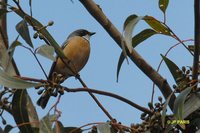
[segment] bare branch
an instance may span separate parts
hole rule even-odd
[[[164,78],[149,65],[133,48],[133,50],[131,54],[128,50],[126,50],[128,55],[130,58],[142,71],[143,72],[156,84],[166,99],[172,92],[172,90],[167,82],[165,78]],[[121,49],[121,42],[123,42],[123,39],[120,32],[117,29],[112,23],[105,15],[100,8],[94,1],[90,0],[79,0],[93,17],[97,20],[108,33],[114,40],[118,45]],[[173,95],[170,100],[169,105],[172,110],[173,108],[173,104],[175,100],[175,95]]]
[[[16,11],[14,12],[23,18],[26,16],[27,19],[26,19],[29,24],[33,27],[37,27],[37,26],[41,28],[44,27],[41,23],[32,17],[25,13],[22,9],[19,4],[17,4],[18,8],[13,7],[9,7],[14,11]],[[112,117],[108,112],[98,100],[92,93],[89,93],[90,95],[94,100],[97,104],[108,117],[112,122],[113,119]],[[50,44],[57,44],[57,43],[46,29],[44,29],[40,31]],[[65,61],[62,57],[61,59],[65,65],[67,67],[74,73],[72,69],[71,69],[66,61],[66,59]],[[86,85],[80,77],[79,74],[77,77],[80,82],[83,86],[84,87],[86,87]],[[33,18],[35,22],[35,23],[32,22]],[[61,49],[59,46],[58,49]],[[58,55],[60,54],[58,53],[57,53]]]
[[[85,92],[94,93],[107,96],[112,97],[119,100],[124,102],[139,110],[148,114],[152,114],[152,112],[148,109],[137,104],[123,97],[113,93],[102,91],[94,89],[86,88],[81,88],[71,89],[61,86],[63,87],[65,91],[70,92]]]
[[[148,114],[152,114],[152,112],[148,109],[144,107],[142,107],[139,105],[123,97],[113,93],[99,90],[93,89],[88,88],[85,84],[85,87],[83,88],[76,88],[71,89],[64,86],[62,86],[58,84],[56,86],[60,88],[62,88],[67,92],[88,92],[90,94],[94,93],[98,94],[112,97],[124,102],[130,105],[135,108],[139,109],[140,110],[147,113]],[[39,82],[44,83],[50,82],[52,81],[41,80],[43,79],[38,79],[27,77],[19,77],[18,75],[18,78],[29,81]],[[112,118],[111,120],[113,120]],[[84,85],[84,82],[83,83]]]
[[[195,24],[195,28],[194,26],[195,32],[195,47],[194,52],[193,67],[192,76],[193,80],[198,80],[198,76],[199,62],[199,56],[200,52],[199,54],[200,48],[200,4],[199,0],[195,0],[194,3],[196,4],[194,4]]]

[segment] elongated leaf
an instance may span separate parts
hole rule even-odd
[[[8,69],[12,69],[8,67],[12,64],[13,60],[12,62],[14,53],[16,47],[21,45],[21,44],[18,40],[19,35],[18,37],[17,35],[17,38],[12,42],[10,47],[8,48],[6,53],[3,53],[8,55],[9,53],[9,59],[6,60],[7,64],[8,63],[6,67],[4,69],[5,72],[9,72],[10,70]],[[4,57],[7,55],[3,55]]]
[[[191,94],[190,98],[186,101],[184,108],[184,116],[183,114],[184,119],[194,112],[195,111],[199,109],[200,107],[200,92],[192,94]]]
[[[179,79],[183,77],[181,73],[178,72],[181,71],[176,64],[166,57],[162,55],[161,55],[163,59],[171,73],[176,83],[179,84],[177,81],[177,79]]]
[[[117,67],[117,81],[118,83],[119,74],[122,64],[125,58],[123,52],[120,54],[120,56]]]
[[[14,52],[16,47],[21,45],[22,43],[18,41],[19,36],[19,34],[16,38],[11,44],[7,51],[9,52],[10,56],[10,62],[13,57]]]
[[[142,19],[145,20],[146,23],[156,31],[161,34],[162,34],[166,35],[171,36],[171,33],[169,29],[159,21],[153,17],[151,16],[146,16]]]
[[[51,115],[47,114],[47,115],[43,117],[40,121],[40,129],[39,133],[53,133],[52,127],[53,121],[57,119],[57,115]]]
[[[174,92],[170,94],[165,102],[165,104],[163,105],[162,116],[161,114],[162,125],[164,129],[165,127],[165,120],[167,108],[168,105],[172,95],[174,94]]]
[[[13,88],[23,89],[24,88],[29,88],[39,86],[42,84],[38,83],[28,82],[15,77],[13,77],[9,75],[2,70],[0,68],[0,85],[2,85],[6,87]]]
[[[17,90],[14,95],[12,100],[12,104],[13,116],[15,120],[15,121],[17,124],[28,123],[30,122],[29,117],[27,105],[28,104],[27,99],[29,97],[26,90]],[[21,132],[34,133],[33,128],[32,130],[31,124],[26,124],[19,127],[19,128]]]
[[[26,106],[24,106],[25,104],[21,105],[24,107],[22,108],[26,108],[28,115],[29,120],[30,122],[35,121],[39,121],[39,118],[35,107],[32,101],[31,102],[31,98],[28,94],[27,91],[23,94],[25,94],[24,97],[26,98]],[[35,124],[34,122],[30,124],[32,128],[34,131],[34,133],[38,133],[39,131],[39,123],[36,122]],[[21,100],[23,98],[22,96]],[[23,89],[22,91],[24,91]]]
[[[29,31],[27,23],[25,20],[20,21],[16,26],[16,29],[17,31],[20,35],[25,41],[28,45],[29,43],[29,47],[30,45],[33,49],[33,45],[31,40]]]
[[[100,124],[96,126],[100,133],[111,133],[111,131],[110,124],[108,123],[104,124]]]
[[[59,57],[65,58],[66,60],[66,57],[63,52],[60,46],[59,45],[51,35],[45,28],[41,29],[43,30],[40,30],[40,34],[41,32],[43,36],[49,41],[50,45],[54,47],[55,50]],[[45,27],[38,21],[32,17],[31,17],[26,14],[26,16],[20,12],[21,13],[15,12],[20,15],[22,18],[25,17],[25,20],[30,24],[35,27],[38,27],[40,29],[43,27]],[[12,9],[14,10],[16,11],[16,9]]]
[[[183,120],[184,105],[184,103],[186,99],[186,98],[191,91],[194,86],[190,86],[192,87],[189,87],[184,90],[179,94],[174,103],[174,107],[173,111],[175,116],[177,119],[178,120]]]
[[[56,59],[56,57],[54,57],[54,53],[55,51],[53,46],[51,46],[44,44],[46,45],[43,45],[38,48],[36,53],[41,55],[53,61],[57,60]]]
[[[169,3],[169,0],[159,0],[159,7],[161,11],[165,14],[167,8]]]
[[[15,40],[11,45],[8,50],[10,57],[9,62],[11,62],[13,58],[14,52],[16,47],[21,45],[21,43],[19,41]]]
[[[125,21],[123,31],[124,29],[124,36],[127,47],[128,48],[130,53],[132,52],[132,33],[136,25],[143,17],[135,15],[130,15]]]
[[[158,33],[151,29],[146,29],[142,31],[136,35],[132,38],[132,47],[135,48],[136,46],[144,41],[153,35],[157,34]],[[119,73],[123,62],[125,58],[124,54],[122,53],[121,52],[119,59],[117,67],[117,83],[119,78]]]
[[[134,48],[139,44],[153,35],[157,34],[157,32],[151,29],[146,29],[142,31],[136,35],[132,38],[132,47]]]
[[[67,58],[64,54],[60,46],[59,45],[47,30],[46,28],[41,28],[44,27],[41,23],[34,18],[30,16],[27,14],[26,14],[17,8],[13,7],[9,7],[9,8],[22,18],[24,18],[27,22],[28,23],[33,27],[38,27],[36,28],[41,29],[40,32],[48,41],[50,44],[50,45],[54,47],[56,52],[58,56],[63,58],[67,59]]]

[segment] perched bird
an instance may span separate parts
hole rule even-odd
[[[68,78],[68,77],[73,76],[74,76],[84,67],[88,60],[90,53],[90,37],[96,33],[94,32],[90,32],[86,30],[82,29],[80,29],[75,31],[70,34],[65,42],[64,42],[62,47],[64,55],[66,56],[68,60],[67,64],[69,65],[67,67],[65,63],[64,64],[61,58],[57,57],[56,61],[53,63],[49,73],[49,80],[55,80],[55,72],[58,76],[58,74],[62,75],[62,77],[64,80],[62,80],[62,82]],[[52,95],[51,92],[46,89],[44,93],[42,95],[36,103],[44,109],[45,108],[50,97]]]

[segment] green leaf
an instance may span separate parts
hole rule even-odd
[[[27,110],[28,115],[29,119],[30,122],[35,121],[39,121],[39,118],[35,107],[32,101],[30,96],[28,95],[27,91],[23,93],[26,95],[23,95],[25,96],[20,99],[25,98],[26,98],[26,103],[22,104],[23,108],[26,108]],[[32,130],[34,130],[34,133],[38,133],[39,131],[39,123],[33,123],[35,122],[31,123]],[[23,105],[27,104],[26,105],[26,106]],[[23,89],[22,91],[24,91]]]
[[[59,45],[51,35],[46,29],[47,28],[41,28],[44,27],[41,23],[32,17],[28,16],[29,15],[23,16],[25,15],[20,13],[21,17],[25,17],[25,20],[30,24],[35,27],[38,27],[38,29],[41,29],[40,32],[48,41],[50,44],[50,45],[54,47],[55,51],[58,55],[58,56],[66,59],[66,57],[63,52],[60,46]],[[15,8],[14,10],[16,10]]]
[[[47,115],[43,117],[40,121],[40,129],[39,133],[53,133],[52,127],[53,121],[55,121],[57,119],[57,115],[51,115],[47,114]]]
[[[124,33],[124,38],[128,49],[131,54],[132,50],[132,33],[136,25],[143,17],[135,15],[131,15],[125,20],[123,29]]]
[[[38,48],[37,49],[36,53],[41,55],[53,61],[57,60],[56,59],[56,57],[54,57],[54,53],[55,51],[53,46],[51,46],[44,44],[46,45],[43,45]]]
[[[120,56],[117,67],[117,83],[119,78],[119,73],[123,62],[125,58],[123,52],[120,54]]]
[[[194,86],[190,86],[192,87],[189,87],[184,90],[179,94],[174,103],[174,107],[173,111],[175,116],[177,119],[178,120],[183,120],[184,107],[184,103],[186,99],[186,98],[191,91]]]
[[[8,124],[8,125],[5,126],[4,131],[3,133],[9,133],[14,127]]]
[[[2,48],[2,51],[0,51],[2,57],[1,58],[3,59],[0,59],[1,60],[0,62],[2,63],[0,63],[2,66],[3,69],[4,67],[4,71],[9,73],[10,75],[10,71],[12,74],[13,68],[11,68],[13,61],[12,62],[14,53],[15,50],[15,46],[16,47],[20,45],[22,44],[18,41],[17,40],[19,36],[17,36],[17,38],[12,42],[10,47],[4,52]],[[7,65],[2,65],[5,63]]]
[[[184,119],[194,112],[195,111],[199,109],[200,107],[200,101],[199,103],[200,99],[200,92],[196,93],[194,93],[190,95],[190,97],[186,102],[184,108],[184,116],[183,114]]]
[[[28,24],[29,23],[32,27],[36,27],[41,30],[40,31],[40,32],[50,44],[50,45],[54,47],[56,52],[58,56],[62,58],[67,59],[67,58],[64,54],[61,48],[54,38],[51,35],[47,30],[47,29],[42,27],[45,27],[38,21],[34,18],[30,16],[27,14],[26,14],[17,8],[13,7],[9,7],[9,8],[22,18],[24,18]],[[67,60],[66,62],[68,62]]]
[[[96,126],[100,133],[111,133],[111,128],[109,123],[105,123],[107,124],[100,124]]]
[[[16,90],[13,97],[12,102],[12,106],[13,116],[15,120],[16,123],[19,124],[26,123],[30,123],[28,109],[29,109],[27,103],[28,105],[28,101],[27,101],[29,96],[28,95],[26,90]],[[19,126],[19,128],[22,133],[26,132],[27,133],[35,133],[32,128],[31,124],[24,124],[26,125]],[[33,115],[32,113],[31,115]]]
[[[159,7],[161,11],[165,14],[167,8],[169,3],[169,0],[159,0]]]
[[[142,31],[136,35],[132,38],[132,47],[134,48],[139,44],[153,35],[157,34],[158,33],[151,29],[146,29]],[[119,73],[123,62],[125,58],[124,54],[122,53],[121,52],[119,59],[117,67],[117,83],[119,78]]]
[[[157,32],[161,34],[162,34],[166,35],[171,36],[171,32],[170,29],[169,29],[164,25],[162,25],[164,24],[153,17],[151,16],[145,16],[143,19],[145,22]]]
[[[171,98],[171,96],[175,93],[173,92],[168,96],[167,101],[166,99],[164,106],[163,104],[162,116],[161,114],[162,125],[164,129],[165,127],[165,120],[167,109],[167,107]]]
[[[13,88],[23,89],[24,88],[29,88],[39,86],[42,84],[40,83],[36,83],[25,81],[23,80],[9,75],[2,70],[0,68],[0,85],[2,85],[6,87]]]
[[[33,49],[33,45],[31,40],[29,31],[27,23],[25,20],[20,21],[16,26],[16,29],[17,31],[20,35],[25,41],[28,45],[29,43],[29,47],[30,45]]]
[[[13,57],[14,52],[16,47],[22,45],[22,43],[18,41],[19,36],[19,34],[16,38],[11,44],[7,51],[9,52],[10,58],[10,62]]]
[[[181,72],[181,71],[176,64],[166,57],[162,55],[161,55],[163,59],[171,73],[175,81],[180,88],[183,88],[184,85],[188,83],[187,82],[185,78],[182,74],[183,73],[178,73],[180,72]],[[183,80],[180,80],[181,79]]]
[[[151,29],[146,29],[142,31],[136,35],[132,38],[132,47],[134,48],[139,44],[153,35],[157,34],[157,32]]]

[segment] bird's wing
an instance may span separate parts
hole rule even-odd
[[[52,75],[55,67],[56,66],[56,62],[58,58],[59,57],[56,57],[56,61],[54,61],[49,72],[49,76],[48,77],[50,81],[52,79]]]
[[[54,61],[49,72],[48,78],[51,80],[53,72],[54,72],[54,69],[56,65],[57,59],[58,61],[58,55],[56,58],[56,61]],[[68,44],[69,37],[68,39],[67,37],[66,42],[65,40],[61,47],[61,49],[65,49],[63,48],[66,47]]]

